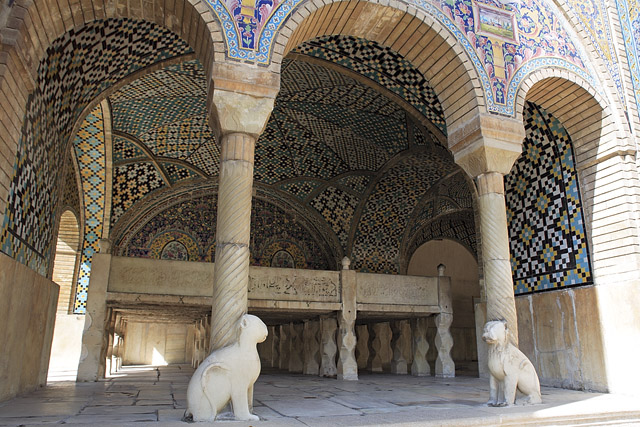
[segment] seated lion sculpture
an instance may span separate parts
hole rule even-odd
[[[261,343],[266,339],[268,332],[266,325],[257,317],[252,315],[244,315],[239,322],[239,338],[236,343],[212,352],[200,365],[190,380],[187,391],[187,408],[184,418],[199,421],[213,422],[220,411],[231,401],[234,414],[237,420],[259,420],[258,416],[251,414],[249,406],[253,399],[253,386],[260,373],[261,365],[257,350],[257,343]]]
[[[524,404],[536,404],[541,403],[541,397],[539,380],[534,367],[528,358],[517,348],[509,342],[507,325],[505,320],[488,321],[484,327],[482,338],[488,345],[488,366],[490,374],[490,400],[486,403],[490,406],[507,406],[515,403],[516,389],[525,395],[527,399],[517,402]]]

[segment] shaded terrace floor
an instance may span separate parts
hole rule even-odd
[[[384,425],[414,426],[577,425],[640,425],[640,401],[636,398],[542,387],[543,404],[529,407],[490,408],[484,405],[488,397],[488,380],[469,377],[445,379],[379,374],[361,374],[359,382],[348,382],[318,377],[277,373],[264,373],[256,383],[254,412],[261,417],[261,421],[252,423],[229,421],[215,423],[221,426],[361,426]],[[0,404],[0,426],[63,424],[113,426],[139,425],[144,422],[162,426],[188,426],[181,421],[186,405],[186,390],[193,368],[185,365],[158,367],[145,366],[125,367],[118,375],[96,383],[53,382],[45,388]]]

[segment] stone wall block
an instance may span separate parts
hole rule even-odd
[[[367,369],[368,365],[369,353],[369,333],[367,325],[357,325],[356,328],[357,343],[356,344],[356,357],[358,369]]]

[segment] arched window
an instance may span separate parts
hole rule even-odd
[[[75,277],[77,260],[79,253],[79,245],[80,237],[79,224],[76,215],[70,210],[65,210],[61,216],[57,241],[52,280],[60,286],[60,291],[58,301],[57,313],[62,314],[69,314],[72,302],[74,277]]]

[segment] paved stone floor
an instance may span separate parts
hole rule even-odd
[[[255,388],[255,413],[261,417],[261,421],[251,423],[224,421],[215,424],[222,426],[362,426],[385,425],[411,426],[582,425],[640,425],[640,399],[543,387],[543,405],[517,406],[506,408],[490,408],[484,405],[488,397],[488,381],[470,377],[442,379],[381,374],[362,374],[358,382],[347,382],[317,377],[266,372],[261,376]],[[161,426],[187,426],[181,421],[186,403],[186,386],[193,370],[187,365],[162,367],[126,367],[116,376],[96,383],[52,382],[45,388],[0,404],[0,426],[63,424],[102,426],[139,426],[142,421]]]

